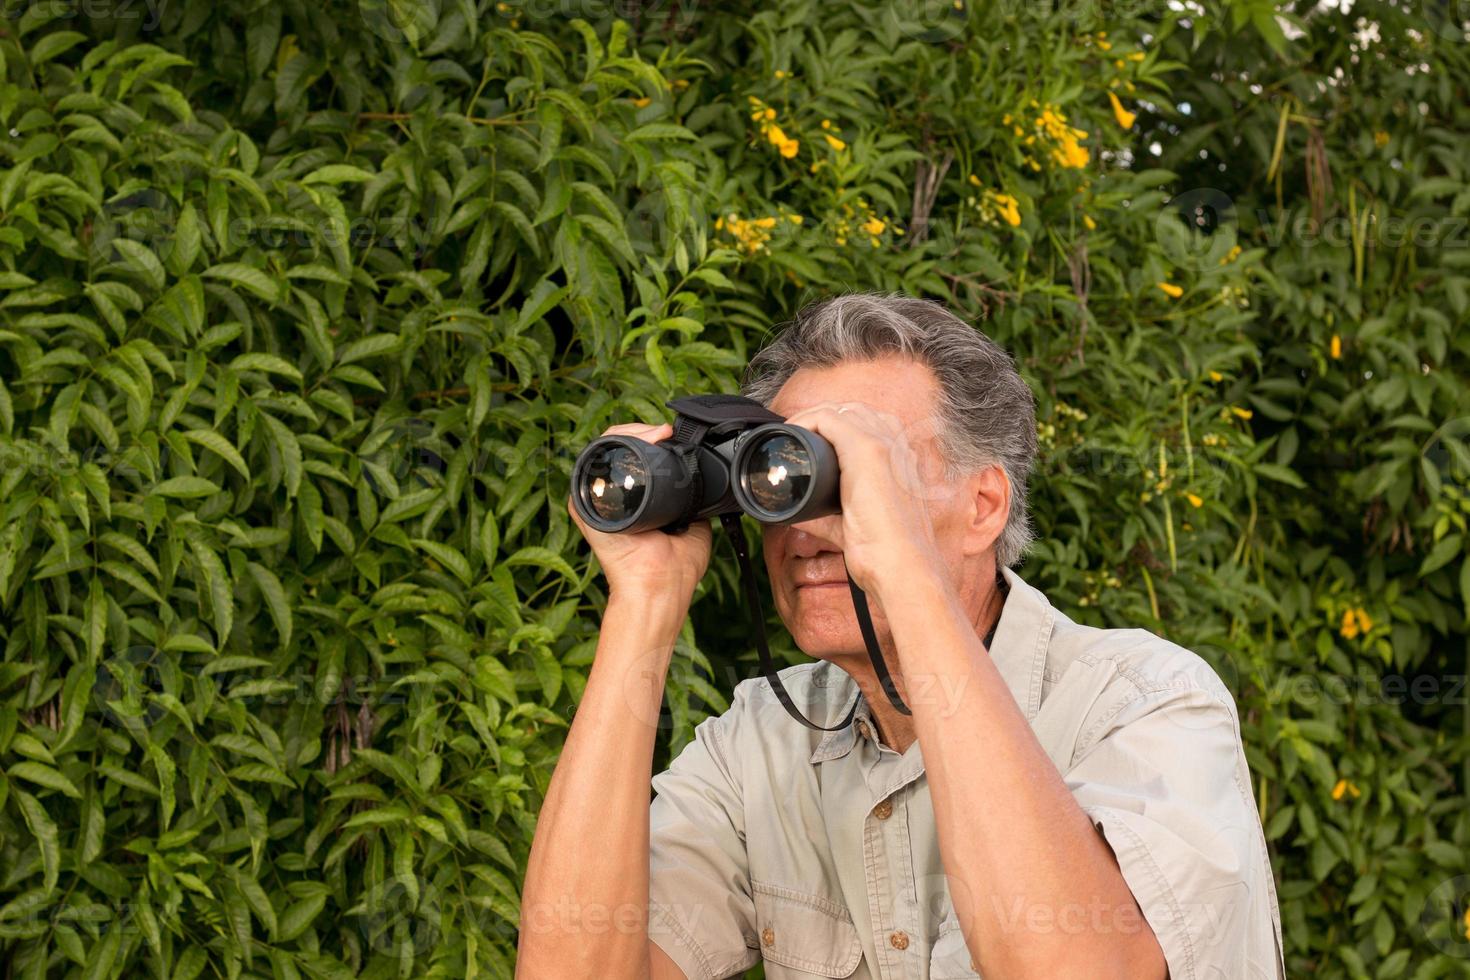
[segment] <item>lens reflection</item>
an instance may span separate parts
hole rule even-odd
[[[814,470],[813,460],[803,444],[788,434],[775,434],[764,439],[752,449],[746,463],[746,485],[751,499],[764,510],[774,515],[784,515],[794,510],[802,502],[812,481]]]
[[[597,515],[607,522],[619,522],[636,513],[644,498],[648,485],[648,472],[645,463],[633,450],[621,445],[611,445],[593,452],[584,471],[587,488],[586,500]]]

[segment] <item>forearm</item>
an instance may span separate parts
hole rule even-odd
[[[988,980],[1035,976],[1146,977],[1163,961],[1111,852],[1071,794],[1057,768],[1045,752],[957,600],[945,585],[912,578],[882,597],[907,682],[955,694],[943,700],[916,698],[911,710],[924,757],[942,857],[956,911],[976,967]]]
[[[685,607],[663,600],[619,599],[615,594],[604,617],[593,666],[541,810],[529,860],[522,901],[518,976],[527,978],[585,976],[644,979],[649,975],[647,913],[649,890],[649,823],[651,767],[665,677]]]

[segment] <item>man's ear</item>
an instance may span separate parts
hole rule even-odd
[[[965,535],[964,554],[977,555],[993,548],[1004,530],[1010,509],[1011,493],[1009,478],[1000,464],[991,464],[967,479],[966,488],[969,500],[968,521]]]

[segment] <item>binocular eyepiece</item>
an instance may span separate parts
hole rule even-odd
[[[673,438],[656,443],[619,435],[601,437],[587,446],[577,458],[572,475],[572,505],[589,526],[604,532],[634,532],[658,528],[673,533],[693,521],[741,511],[766,524],[790,524],[840,511],[837,458],[831,443],[810,430],[789,424],[754,401],[738,396],[687,396],[668,403],[677,413]]]

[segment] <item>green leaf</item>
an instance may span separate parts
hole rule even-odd
[[[356,183],[371,180],[375,175],[370,171],[354,166],[342,164],[332,164],[321,167],[302,179],[302,184],[320,184],[339,185],[345,183]]]
[[[218,455],[228,463],[246,480],[250,480],[250,472],[243,458],[235,447],[226,439],[216,431],[211,429],[194,429],[184,432],[185,438],[206,448]]]
[[[292,618],[291,605],[279,578],[270,570],[256,562],[250,562],[248,568],[263,596],[280,638],[281,647],[289,646],[292,632]]]
[[[201,274],[205,277],[220,279],[245,290],[260,298],[273,303],[279,299],[279,291],[276,283],[262,271],[241,263],[222,263],[210,267]]]
[[[441,565],[447,568],[464,584],[470,584],[471,573],[468,561],[459,551],[442,543],[423,538],[414,538],[413,543],[428,554]]]
[[[74,799],[80,799],[82,795],[75,785],[65,775],[53,768],[36,762],[24,761],[10,767],[6,774],[13,779],[23,779],[61,792],[65,795]]]
[[[279,926],[275,940],[280,943],[288,943],[298,938],[307,930],[320,914],[325,906],[327,895],[320,894],[307,897],[289,907],[279,916]]]
[[[152,492],[157,495],[180,498],[194,498],[210,496],[220,492],[221,488],[216,484],[202,477],[190,476],[181,476],[162,481],[154,486]]]
[[[262,353],[246,353],[238,356],[232,361],[230,366],[233,370],[240,371],[254,370],[282,375],[290,378],[300,384],[304,380],[299,370],[279,356]]]
[[[43,890],[48,897],[54,890],[58,881],[61,858],[58,828],[41,802],[22,790],[14,789],[13,794],[27,825],[41,852],[43,871]]]

